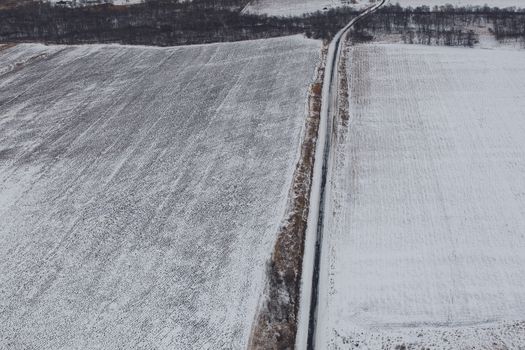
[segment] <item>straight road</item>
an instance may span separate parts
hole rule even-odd
[[[311,287],[303,294],[302,299],[308,304],[308,296],[311,304],[302,309],[308,309],[307,339],[304,343],[304,338],[306,320],[299,327],[297,348],[305,348],[312,350],[316,348],[316,331],[318,310],[319,286],[319,272],[323,233],[323,222],[325,203],[325,191],[327,175],[332,159],[331,150],[333,123],[334,119],[337,115],[339,101],[338,96],[339,72],[338,68],[346,39],[350,30],[356,23],[374,12],[387,3],[389,0],[382,0],[369,7],[351,21],[335,35],[329,47],[327,58],[325,77],[323,87],[321,118],[321,124],[319,132],[318,146],[315,153],[323,155],[321,164],[316,164],[314,175],[311,203],[319,203],[317,208],[312,206],[308,223],[308,227],[313,227],[307,235],[307,239],[312,238],[305,248],[305,264],[312,263],[310,258],[313,254],[313,269],[306,268],[304,272],[304,280],[307,281],[310,274],[312,282]],[[315,239],[315,247],[313,247],[313,239]],[[312,248],[308,249],[309,244]],[[346,103],[348,101],[340,101]]]

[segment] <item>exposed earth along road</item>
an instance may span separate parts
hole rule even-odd
[[[308,275],[311,274],[312,283],[311,288],[303,293],[302,300],[308,302],[308,296],[311,300],[308,312],[307,340],[304,345],[305,331],[305,315],[299,327],[297,348],[305,348],[312,350],[316,348],[316,328],[318,296],[319,269],[323,231],[323,215],[325,204],[325,187],[329,165],[332,159],[331,154],[331,144],[333,125],[333,120],[338,110],[338,87],[339,77],[338,68],[347,35],[354,24],[374,12],[389,1],[381,0],[365,10],[351,21],[335,35],[329,47],[327,58],[325,78],[322,95],[321,125],[319,131],[319,136],[316,154],[323,155],[321,164],[315,165],[311,204],[318,202],[320,207],[316,208],[312,205],[308,226],[313,228],[307,234],[307,240],[310,239],[310,247],[313,243],[312,232],[315,239],[315,248],[308,250],[308,242],[305,248],[305,259],[306,265],[313,257],[313,270],[305,269],[304,281],[308,281]],[[303,309],[308,309],[308,306],[303,306]]]

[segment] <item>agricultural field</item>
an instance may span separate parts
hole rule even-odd
[[[58,46],[23,44],[0,50],[0,349],[245,349],[259,300],[263,292],[265,270],[285,208],[305,122],[307,90],[319,58],[321,42],[296,36],[245,42],[161,48],[110,45]]]
[[[393,4],[399,3],[401,6],[406,7],[410,6],[414,7],[423,5],[432,7],[435,6],[441,6],[449,4],[455,6],[482,6],[487,5],[491,7],[497,7],[501,8],[514,7],[521,8],[525,7],[523,0],[390,0],[390,3]]]
[[[265,14],[269,16],[281,16],[285,17],[290,16],[301,16],[305,14],[321,11],[344,6],[348,6],[356,8],[362,8],[368,6],[370,2],[367,0],[288,0],[251,0],[249,4],[243,10],[244,13],[260,14]]]
[[[349,121],[340,121],[337,141],[333,144],[328,180],[321,266],[318,326],[316,338],[318,349],[521,349],[525,347],[525,177],[525,79],[525,50],[490,50],[376,43],[353,46],[349,53]]]
[[[369,6],[372,1],[366,0],[292,0],[288,1],[278,0],[253,0],[243,9],[243,13],[266,14],[270,16],[299,16],[313,12],[326,10],[339,7],[351,7],[359,9]],[[515,7],[520,8],[525,7],[522,0],[390,0],[389,3],[393,5],[398,4],[404,7],[410,6],[415,7],[425,5],[430,7],[450,4],[454,6],[482,6],[487,5],[493,7],[498,7],[502,8],[511,7]]]

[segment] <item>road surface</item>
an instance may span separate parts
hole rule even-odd
[[[323,233],[324,192],[329,165],[332,159],[331,154],[331,144],[333,120],[338,110],[338,89],[339,77],[338,68],[348,32],[356,23],[386,4],[389,0],[381,0],[368,8],[352,20],[336,34],[330,44],[326,62],[322,101],[321,122],[316,154],[322,156],[322,162],[316,162],[313,178],[310,215],[308,223],[303,272],[303,281],[312,281],[310,287],[303,288],[302,296],[303,306],[300,312],[299,319],[297,348],[316,349],[316,333],[319,275],[320,254],[321,250]]]

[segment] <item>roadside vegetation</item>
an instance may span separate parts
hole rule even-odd
[[[322,90],[328,46],[324,45],[314,81],[309,87],[308,94],[308,109],[300,155],[293,177],[289,198],[288,209],[281,225],[271,258],[267,266],[267,282],[264,296],[258,311],[252,330],[249,349],[293,349],[296,341],[298,322],[301,282],[306,229],[310,205],[310,197],[318,130],[321,116],[321,110]]]

